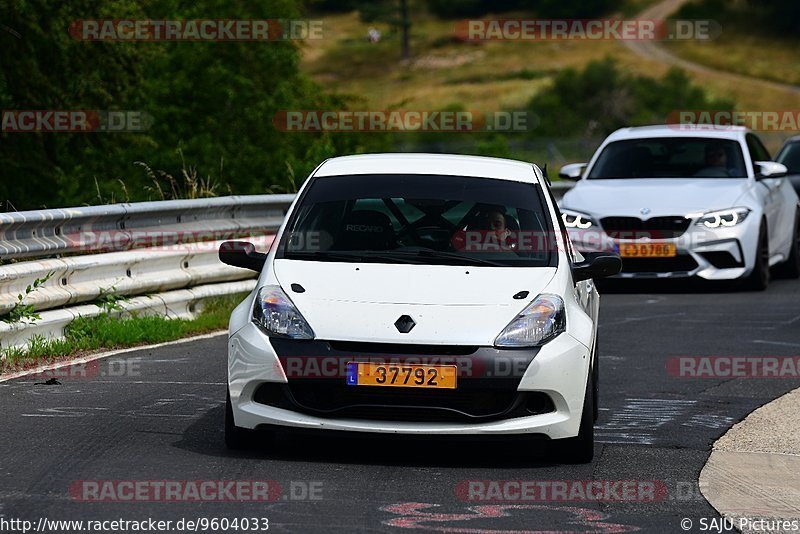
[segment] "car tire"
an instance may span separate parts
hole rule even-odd
[[[760,227],[754,268],[750,275],[745,280],[745,287],[750,290],[757,291],[761,291],[766,290],[769,284],[770,278],[768,238],[766,227],[762,224]]]
[[[781,264],[777,270],[780,275],[786,278],[796,279],[800,278],[800,212],[799,210],[795,217],[795,222],[790,253],[787,261]]]
[[[225,426],[225,444],[227,448],[234,450],[240,450],[252,444],[255,432],[249,429],[242,428],[235,425],[232,408],[232,401],[228,390],[226,397]]]
[[[594,455],[594,407],[593,380],[590,373],[587,383],[578,437],[550,441],[551,451],[560,463],[569,464],[582,464],[591,463]]]

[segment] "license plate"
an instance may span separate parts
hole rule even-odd
[[[383,364],[384,363],[348,362],[347,384],[354,386],[370,386],[456,389],[457,366],[453,365]]]
[[[620,245],[620,256],[624,258],[641,258],[664,257],[675,257],[677,253],[676,245],[671,243],[625,243]]]

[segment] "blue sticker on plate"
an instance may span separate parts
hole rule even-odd
[[[358,363],[354,362],[348,362],[347,367],[347,378],[346,385],[358,385]]]

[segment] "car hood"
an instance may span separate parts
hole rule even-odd
[[[737,201],[750,186],[747,178],[721,179],[686,178],[682,179],[658,178],[648,179],[605,179],[581,180],[569,191],[565,194],[561,203],[562,207],[599,215],[616,215],[641,217],[643,208],[649,210],[647,216],[672,215],[685,215],[690,213],[735,207]]]
[[[319,262],[279,259],[274,262],[274,274],[282,287],[312,327],[318,339],[392,343],[473,345],[490,346],[496,337],[518,313],[546,287],[555,274],[556,268],[496,267]],[[394,324],[401,315],[409,315],[417,324],[409,333],[400,333]],[[291,284],[300,284],[305,291],[299,294],[291,289]],[[525,299],[512,298],[521,291],[529,292]]]

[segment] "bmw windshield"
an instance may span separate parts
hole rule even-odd
[[[706,138],[671,137],[673,138],[646,138],[612,142],[605,147],[588,175],[588,179],[664,178],[746,178],[747,174],[740,144],[733,140]]]

